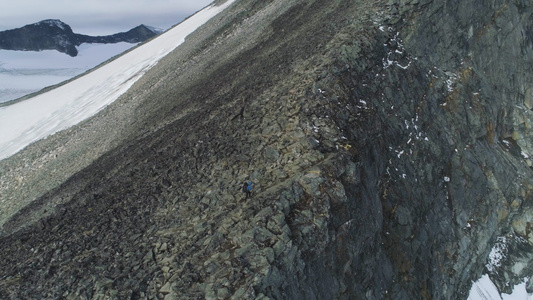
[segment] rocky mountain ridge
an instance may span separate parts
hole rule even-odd
[[[531,133],[533,42],[531,36],[533,8],[527,1],[363,1],[239,0],[188,38],[187,42],[160,62],[116,102],[87,122],[34,144],[9,159],[0,162],[3,208],[26,198],[35,200],[3,223],[0,247],[0,298],[91,299],[466,299],[473,280],[487,272],[501,291],[509,291],[512,285],[532,276],[533,239],[531,235],[533,184]],[[257,187],[251,200],[245,200],[240,188],[243,180],[253,180]],[[502,254],[497,262],[491,259],[494,249]]]
[[[161,32],[149,26],[140,25],[128,31],[105,36],[91,36],[74,33],[69,25],[59,20],[49,19],[15,29],[0,31],[0,49],[11,50],[36,51],[49,50],[56,50],[73,57],[78,54],[76,47],[84,43],[102,43],[106,44],[111,43],[125,42],[130,43],[139,43],[151,38]]]

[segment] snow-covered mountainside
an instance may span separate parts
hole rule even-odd
[[[74,57],[67,56],[55,50],[45,50],[37,52],[29,51],[22,51],[0,50],[0,103],[12,100],[37,92],[46,87],[52,86],[68,80],[93,68],[111,58],[122,53],[135,46],[135,44],[123,42],[112,44],[83,44],[77,47],[78,51],[78,55]]]
[[[91,36],[74,33],[69,25],[59,20],[45,20],[15,29],[0,31],[0,49],[9,50],[31,51],[54,50],[73,56],[77,56],[78,52],[76,47],[84,43],[117,43],[121,42],[134,43],[139,43],[155,36],[161,32],[156,30],[151,27],[140,25],[126,32],[105,36]]]
[[[41,97],[8,106],[0,111],[0,128],[14,129],[0,132],[5,159],[0,160],[0,298],[5,299],[340,299],[489,299],[528,298],[533,291],[533,130],[533,64],[532,7],[528,1],[336,0],[216,0],[214,5],[181,24],[191,32],[180,46],[164,50],[156,64],[152,60],[156,50],[176,42],[178,36],[164,34],[124,60],[118,60]],[[246,180],[255,183],[251,198],[241,191]]]

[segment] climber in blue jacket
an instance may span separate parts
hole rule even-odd
[[[245,200],[248,200],[246,199],[251,198],[251,196],[253,188],[253,184],[250,180],[249,182],[244,182],[243,185],[242,189],[243,191],[246,195]]]

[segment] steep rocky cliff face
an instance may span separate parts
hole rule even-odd
[[[487,272],[502,292],[531,275],[531,232],[533,191],[530,123],[532,119],[532,6],[526,1],[336,1],[240,0],[188,38],[187,42],[143,77],[129,92],[93,119],[31,146],[1,164],[4,207],[34,198],[31,204],[2,218],[0,298],[102,299],[466,299],[471,282]],[[240,187],[244,180],[253,180],[256,188],[252,199],[245,200]]]

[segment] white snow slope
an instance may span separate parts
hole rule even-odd
[[[31,143],[68,128],[92,116],[111,103],[124,93],[149,69],[170,52],[184,42],[186,36],[191,33],[234,2],[236,0],[229,0],[219,6],[210,5],[202,10],[153,40],[131,51],[111,62],[88,74],[60,87],[22,102],[0,108],[0,161],[18,152]]]
[[[494,283],[490,280],[489,276],[485,274],[478,281],[474,282],[470,291],[469,295],[468,300],[532,300],[533,296],[528,294],[526,290],[526,283],[524,282],[514,287],[511,295],[503,293],[500,295]]]
[[[114,44],[83,44],[78,47],[78,55],[74,58],[54,50],[27,51],[0,50],[0,103],[9,101],[38,91],[46,87],[54,85],[70,79],[88,70],[93,68],[114,56],[118,55],[135,46],[135,44],[122,42]]]

